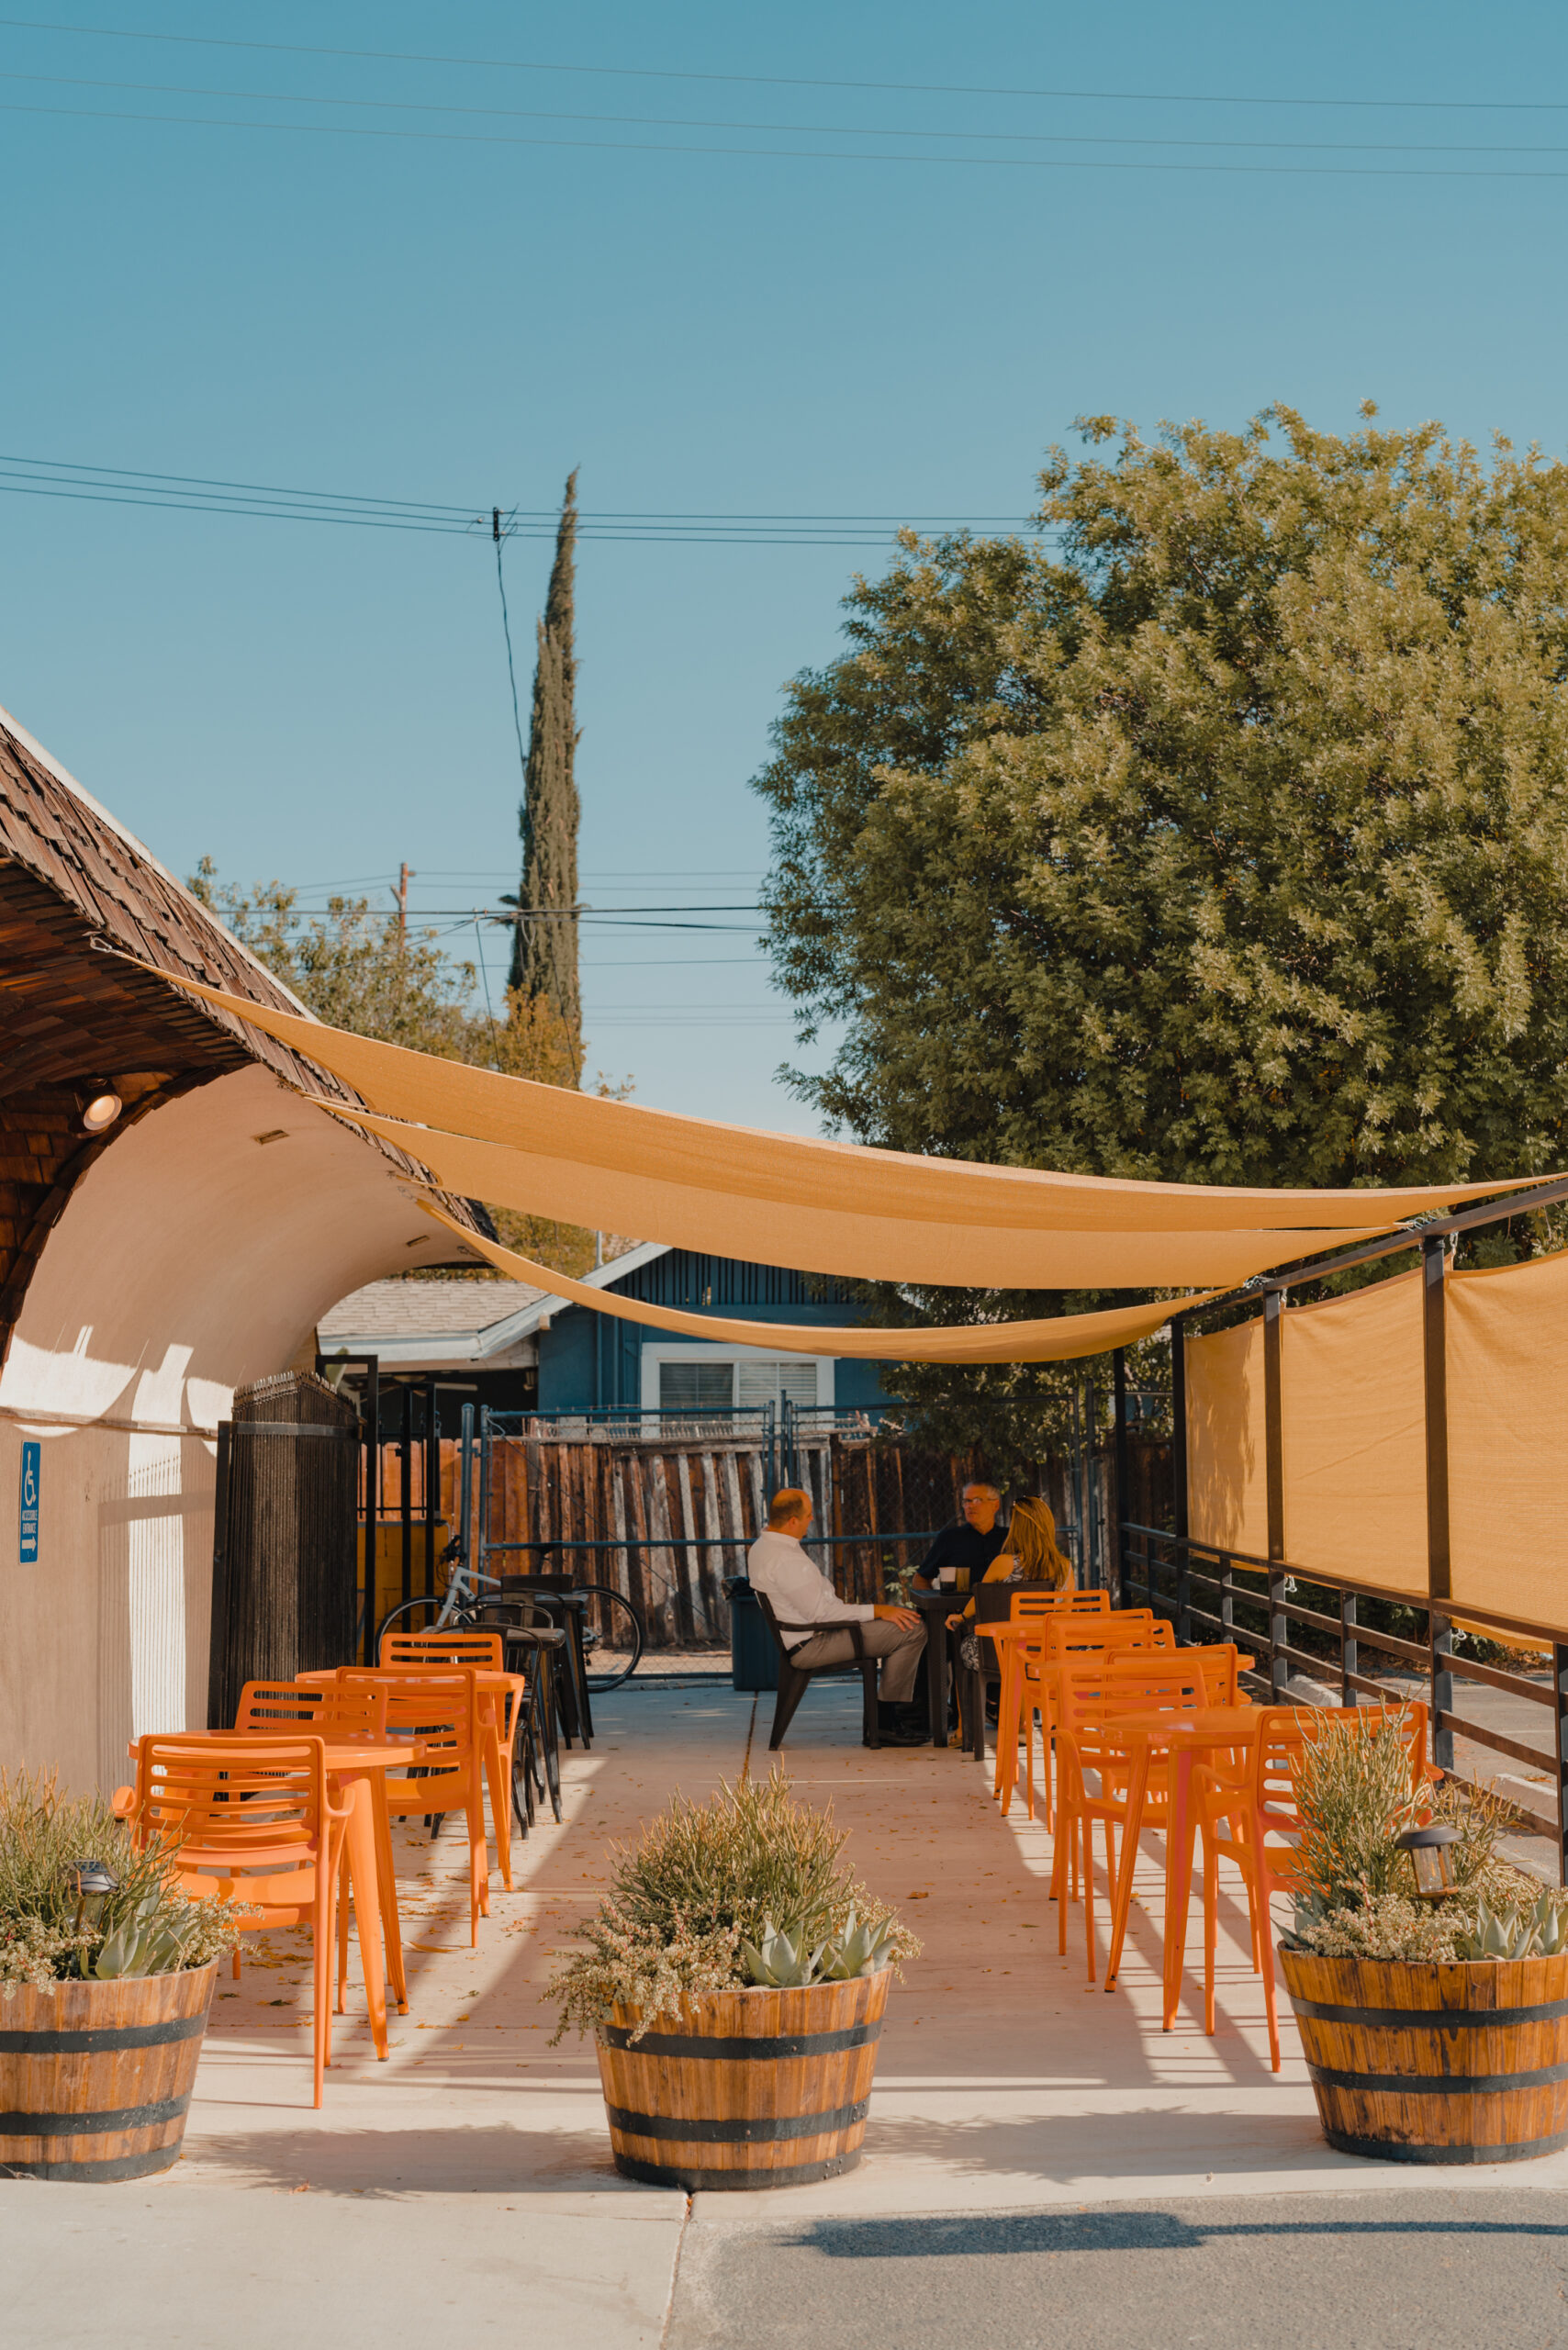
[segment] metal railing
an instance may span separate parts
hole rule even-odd
[[[1249,1678],[1262,1684],[1271,1704],[1287,1705],[1291,1671],[1338,1685],[1342,1707],[1401,1694],[1364,1670],[1363,1651],[1390,1659],[1426,1680],[1434,1764],[1453,1771],[1455,1735],[1541,1772],[1555,1789],[1559,1881],[1568,1885],[1568,1638],[1558,1628],[1523,1623],[1464,1601],[1459,1613],[1504,1643],[1543,1653],[1551,1662],[1545,1684],[1455,1651],[1453,1618],[1431,1605],[1429,1594],[1399,1591],[1229,1550],[1123,1520],[1118,1527],[1122,1601],[1147,1604],[1172,1622],[1179,1643],[1210,1637],[1244,1645],[1258,1660]],[[1455,1679],[1488,1687],[1542,1707],[1543,1745],[1537,1748],[1458,1710]],[[1412,1640],[1367,1623],[1359,1610],[1363,1600],[1398,1607],[1427,1620],[1426,1640]],[[1304,1626],[1332,1642],[1336,1652],[1326,1657],[1305,1650],[1291,1637],[1294,1626]],[[1338,1596],[1337,1617],[1306,1603],[1302,1590]]]

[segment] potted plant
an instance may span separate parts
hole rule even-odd
[[[1568,2145],[1568,1897],[1511,1865],[1496,1850],[1500,1807],[1455,1780],[1411,1801],[1407,1729],[1393,1718],[1371,1735],[1334,1723],[1306,1744],[1296,1771],[1304,1889],[1279,1953],[1327,2142],[1340,2151],[1400,2162],[1459,2165],[1523,2160]]]
[[[62,1801],[52,1779],[0,1776],[0,2174],[86,2180],[141,2178],[177,2161],[219,1953],[234,1946],[239,1930],[232,1905],[187,1902],[170,1884],[159,1847],[135,1852],[127,1830],[100,1797]]]
[[[780,1774],[765,1782],[723,1785],[707,1805],[676,1799],[632,1848],[612,1847],[612,1888],[546,1990],[560,2009],[556,2041],[570,2025],[595,2036],[616,2169],[639,2181],[695,2190],[789,2186],[836,2175],[858,2162],[890,1975],[920,1947],[887,1906],[867,1895],[842,1860],[846,1835],[834,1830],[831,1813],[797,1804]]]

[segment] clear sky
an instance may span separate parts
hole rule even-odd
[[[1562,285],[1568,203],[1568,14],[1547,5],[1076,6],[801,0],[789,8],[579,2],[569,13],[472,1],[179,6],[169,0],[36,0],[38,20],[0,22],[0,236],[7,312],[0,477],[29,458],[453,508],[550,509],[575,464],[587,515],[876,517],[857,546],[673,539],[588,523],[577,590],[585,896],[595,907],[711,906],[704,929],[588,926],[584,952],[590,1066],[634,1075],[640,1100],[761,1124],[810,1125],[772,1075],[792,1040],[746,915],[767,856],[763,810],[749,790],[785,677],[832,655],[849,573],[878,566],[891,520],[1026,516],[1042,451],[1086,410],[1236,423],[1277,398],[1338,430],[1371,396],[1392,423],[1439,416],[1460,432],[1564,448],[1568,344]],[[0,699],[182,874],[209,853],[227,878],[383,890],[403,858],[440,928],[516,883],[518,767],[488,532],[396,532],[12,493],[0,478]],[[524,711],[549,543],[520,536],[505,554]]]

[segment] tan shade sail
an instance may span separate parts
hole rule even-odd
[[[958,1364],[1003,1363],[1075,1360],[1134,1343],[1151,1335],[1175,1313],[1208,1301],[1201,1298],[1044,1320],[911,1329],[860,1326],[838,1326],[742,1320],[664,1307],[585,1284],[470,1233],[427,1203],[424,1211],[477,1249],[508,1276],[601,1314],[698,1338],[815,1356]]]
[[[830,1276],[997,1289],[1225,1288],[1335,1242],[1372,1237],[1394,1227],[1383,1225],[1327,1236],[1312,1230],[1205,1232],[1029,1230],[896,1221],[843,1207],[781,1204],[581,1164],[353,1111],[324,1099],[318,1105],[388,1140],[425,1166],[443,1191],[523,1213],[610,1232],[633,1232],[668,1245]]]
[[[984,1230],[1110,1233],[1272,1231],[1293,1238],[1305,1225],[1343,1239],[1408,1215],[1522,1187],[1543,1178],[1382,1190],[1286,1191],[1167,1184],[973,1164],[737,1127],[545,1086],[352,1035],[201,984],[181,974],[158,970],[157,975],[293,1047],[355,1089],[373,1111],[571,1165],[743,1200],[920,1225],[970,1225]],[[652,1237],[645,1217],[632,1217],[629,1228]]]

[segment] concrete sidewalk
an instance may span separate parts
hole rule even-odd
[[[1051,2211],[1196,2209],[1264,2198],[1400,2199],[1401,2210],[1447,2210],[1455,2173],[1358,2162],[1325,2147],[1290,2023],[1283,2072],[1270,2074],[1260,1980],[1249,1972],[1244,1912],[1223,1903],[1218,2032],[1206,2040],[1192,2000],[1168,2036],[1158,2013],[1163,1852],[1148,1839],[1122,1983],[1111,1996],[1085,1982],[1081,1907],[1070,1908],[1069,1955],[1060,1958],[1044,1826],[999,1817],[981,1769],[957,1751],[861,1749],[857,1692],[828,1684],[808,1694],[785,1759],[801,1796],[833,1803],[860,1874],[909,1917],[926,1946],[890,2003],[862,2165],[817,2188],[695,2198],[622,2183],[610,2168],[595,2057],[579,2042],[547,2045],[554,2020],[539,1996],[555,1950],[607,1885],[606,1843],[628,1837],[678,1788],[692,1797],[770,1762],[763,1744],[771,1707],[717,1687],[632,1690],[602,1704],[593,1752],[566,1758],[566,1819],[516,1847],[518,1890],[492,1889],[492,1914],[470,1951],[459,1834],[403,1833],[399,1862],[412,2012],[394,2024],[391,2061],[376,2064],[353,1986],[321,2113],[309,2108],[308,1942],[284,1935],[247,1959],[241,1985],[220,1984],[182,2164],[161,2180],[104,2188],[0,2182],[7,2350],[116,2341],[123,2350],[241,2350],[325,2322],[344,2350],[440,2333],[482,2343],[538,2327],[562,2350],[655,2350],[722,2341],[737,2274],[760,2280],[750,2344],[816,2338],[816,2326],[767,2333],[761,2280],[779,2260],[842,2279],[850,2246],[868,2288],[910,2256],[909,2225],[972,2279],[980,2273],[959,2232],[1003,2227],[1002,2277],[1015,2249],[1052,2258]],[[1506,2185],[1522,2226],[1556,2228],[1568,2156],[1463,2174],[1470,2203]],[[1345,2222],[1375,2286],[1382,2238]],[[843,2328],[834,2340],[895,2344],[902,2335]],[[1105,2333],[1104,2341],[1163,2340],[1154,2296],[1147,2334]],[[1157,2266],[1143,2258],[1126,2275],[1141,2297]]]

